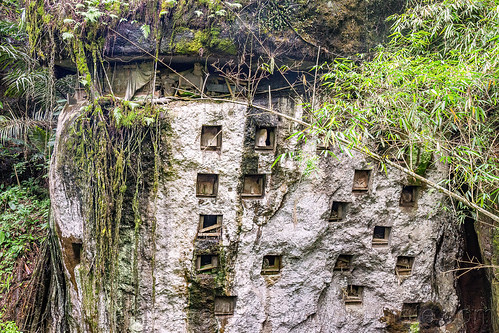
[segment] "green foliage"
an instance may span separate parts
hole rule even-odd
[[[79,4],[75,6],[78,8],[81,6],[80,8],[84,9],[84,11],[77,11],[77,14],[81,15],[83,18],[85,22],[92,23],[96,23],[103,14],[98,8],[91,5],[89,5],[86,7],[83,5]],[[88,0],[86,3],[90,3]]]
[[[492,210],[497,208],[496,195],[499,187],[497,130],[499,118],[497,110],[499,91],[497,87],[499,52],[496,34],[499,28],[499,7],[495,2],[486,0],[477,1],[452,0],[418,5],[403,14],[391,18],[394,22],[392,40],[388,47],[379,47],[372,59],[359,64],[349,59],[338,59],[333,63],[323,66],[329,71],[323,78],[328,97],[322,108],[315,112],[315,131],[321,134],[329,133],[333,140],[342,139],[361,150],[372,150],[391,160],[402,160],[410,170],[423,175],[430,163],[429,156],[433,155],[448,167],[452,179],[444,180],[451,189],[457,192],[462,191],[469,201]]]
[[[278,155],[271,167],[274,168],[280,160],[289,159],[296,161],[300,166],[301,171],[302,169],[302,176],[306,178],[311,177],[309,176],[314,175],[317,170],[317,164],[319,160],[319,156],[316,154],[311,154],[310,152],[302,151],[291,151]]]
[[[493,0],[481,0],[477,1],[463,0],[447,0],[442,2],[425,2],[416,5],[400,15],[396,15],[391,18],[394,22],[392,29],[393,33],[392,45],[405,48],[413,54],[425,54],[430,56],[451,59],[461,59],[469,62],[484,57],[496,63],[498,59],[489,59],[497,50],[497,44],[498,8],[497,2]]]
[[[189,29],[185,28],[179,28],[176,33],[181,35],[185,33],[191,34],[192,33],[195,35],[192,41],[187,40],[187,38],[181,38],[175,45],[175,51],[181,54],[197,54],[202,47],[206,39],[205,35],[202,31],[198,31],[194,32]]]
[[[7,90],[5,91],[5,95],[11,97],[23,97],[27,95],[36,102],[43,102],[46,97],[48,82],[49,78],[47,69],[43,68],[27,69],[29,68],[24,68],[20,69],[12,69],[4,76],[4,81],[7,86]]]
[[[68,40],[74,38],[74,34],[69,32],[63,32],[62,35],[63,40]]]
[[[49,76],[47,69],[39,67],[36,62],[23,47],[18,47],[7,44],[0,44],[0,70],[5,71],[2,80],[6,87],[5,95],[11,97],[23,97],[28,96],[38,103],[43,103],[46,96],[46,87],[48,86]]]
[[[150,26],[145,24],[140,27],[140,28],[142,32],[145,39],[147,39],[149,37],[150,33],[151,29],[150,31]]]
[[[155,120],[155,114],[153,113],[151,108],[140,108],[139,104],[129,101],[123,101],[121,105],[114,108],[112,114],[112,118],[116,127],[119,128],[124,127],[128,128],[132,128],[137,125],[144,126],[148,126],[152,124]]]
[[[22,10],[22,7],[25,3],[18,0],[3,0],[1,1],[0,2],[0,11],[1,15],[0,20],[6,20],[2,22],[1,21],[0,26],[5,22],[6,23],[14,21],[18,18]],[[0,32],[2,30],[1,26],[0,28]]]
[[[289,0],[278,1],[274,0],[265,0],[262,5],[261,10],[258,11],[258,15],[257,17],[258,21],[263,28],[268,31],[281,31],[289,27],[288,21],[288,17],[291,17],[292,9],[293,7]]]
[[[28,118],[8,118],[0,115],[0,142],[3,143],[9,142],[18,145],[22,145],[29,154],[25,154],[26,158],[23,162],[32,162],[34,167],[38,167],[39,164],[48,163],[55,139],[55,132],[49,129],[44,128],[40,126],[46,127],[46,122],[35,120]]]
[[[119,300],[114,293],[124,270],[127,270],[127,278],[132,279],[135,287],[139,288],[138,266],[140,229],[142,224],[141,209],[139,202],[140,189],[144,188],[146,180],[142,174],[143,155],[143,140],[150,140],[154,151],[154,191],[157,191],[158,167],[158,112],[151,106],[141,107],[136,103],[106,98],[100,98],[81,110],[81,114],[75,122],[68,136],[68,151],[73,151],[75,155],[75,164],[73,165],[79,186],[90,189],[82,194],[88,235],[95,244],[95,256],[90,262],[83,258],[80,269],[85,276],[83,288],[83,303],[85,318],[93,330],[98,330],[95,315],[99,291],[105,288],[109,291],[111,301],[107,305],[106,309],[111,318],[115,318],[116,312],[120,310]],[[119,248],[123,245],[120,229],[131,228],[133,249],[133,256],[130,267],[118,267]],[[133,226],[122,226],[125,217],[121,215],[124,210],[125,190],[133,198],[131,202]],[[115,332],[117,323],[113,321],[109,324]],[[137,288],[136,295],[140,295]],[[86,237],[83,241],[85,246]]]
[[[12,271],[18,258],[33,250],[33,244],[39,244],[45,235],[45,231],[48,227],[48,221],[50,202],[46,190],[33,180],[23,182],[20,186],[4,187],[4,184],[0,185],[2,192],[0,195],[0,291],[4,292],[9,289],[12,276]]]
[[[8,321],[4,322],[0,321],[0,332],[5,333],[21,333],[21,332],[15,323],[16,322],[10,321]]]
[[[0,69],[3,70],[10,66],[14,66],[14,68],[21,67],[21,64],[29,62],[31,60],[27,54],[20,51],[15,47],[7,44],[3,45],[3,43],[0,47]]]
[[[27,37],[24,28],[24,19],[20,19],[20,24],[11,26],[3,31],[0,23],[0,62],[1,80],[4,88],[2,95],[10,98],[4,106],[6,110],[0,116],[0,141],[24,145],[26,158],[33,152],[37,157],[48,158],[50,151],[49,146],[50,138],[53,133],[51,127],[55,126],[53,116],[59,106],[54,104],[53,100],[55,96],[48,68],[40,66],[37,60],[33,58],[24,43],[11,43],[13,38],[22,42]],[[14,97],[17,103],[11,101]]]

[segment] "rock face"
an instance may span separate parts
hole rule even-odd
[[[407,332],[410,321],[419,320],[420,327],[432,332],[447,326],[447,332],[459,332],[458,300],[452,272],[458,252],[458,238],[452,217],[446,212],[443,196],[424,187],[410,186],[405,176],[395,170],[383,170],[357,153],[348,153],[332,148],[335,157],[327,155],[313,139],[304,143],[291,136],[300,126],[283,117],[233,103],[193,102],[170,102],[162,109],[158,187],[145,186],[138,189],[140,225],[133,224],[131,201],[134,191],[127,190],[122,214],[124,222],[120,228],[114,291],[105,286],[97,291],[99,298],[88,299],[88,278],[98,250],[95,239],[89,239],[86,205],[82,198],[91,188],[78,188],[78,169],[73,162],[74,155],[67,143],[75,117],[81,105],[66,108],[60,118],[56,152],[52,163],[51,184],[55,222],[60,236],[69,288],[73,332],[141,332]],[[284,96],[272,99],[273,109],[295,118],[303,117],[299,101]],[[306,161],[286,157],[274,162],[281,153],[300,150],[317,163],[311,171]],[[150,174],[154,157],[150,142],[143,140],[145,179]],[[430,179],[436,179],[440,172],[438,165],[429,171]]]
[[[303,119],[301,99],[290,97],[289,88],[310,92],[314,77],[307,68],[317,60],[351,55],[368,50],[384,38],[385,17],[402,9],[402,1],[294,1],[235,4],[179,1],[161,2],[161,13],[155,22],[146,21],[158,13],[154,3],[138,5],[134,18],[102,30],[102,52],[110,65],[101,71],[93,70],[101,95],[109,93],[124,100],[120,107],[86,115],[86,110],[102,101],[85,102],[81,95],[76,104],[67,106],[59,117],[56,147],[51,167],[50,182],[54,221],[60,241],[66,271],[71,332],[298,332],[406,332],[416,320],[425,332],[460,332],[464,326],[453,270],[461,249],[459,235],[442,195],[411,181],[400,172],[366,160],[361,154],[332,147],[330,155],[315,137],[303,142],[291,135],[303,128],[288,118]],[[155,129],[131,143],[135,127],[117,140],[125,154],[116,153],[103,136],[90,145],[83,139],[94,134],[77,128],[76,123],[87,122],[110,137],[128,120],[124,110],[153,97],[163,102]],[[282,114],[269,113],[237,103],[200,100],[178,101],[179,96],[217,97],[219,101],[228,96],[267,93],[267,88],[285,93],[254,101]],[[444,170],[437,163],[427,171],[430,180],[443,179]],[[292,60],[301,63],[284,75],[270,75]],[[145,37],[144,26],[158,27],[157,33]],[[96,159],[105,150],[113,156],[101,163]],[[185,87],[182,79],[188,77],[195,89]],[[151,62],[151,55],[158,53],[159,63]],[[114,193],[110,200],[103,200],[103,193]],[[111,25],[113,18],[102,16]],[[258,89],[250,81],[261,82]],[[301,152],[298,159],[291,152]]]
[[[389,25],[385,20],[389,16],[402,11],[407,2],[399,0],[380,1],[338,0],[333,1],[327,0],[304,1],[300,0],[285,0],[264,2],[247,0],[236,2],[191,2],[180,0],[176,2],[170,2],[171,8],[164,8],[159,18],[160,38],[153,34],[144,37],[142,24],[153,25],[148,19],[157,15],[157,9],[139,2],[131,7],[135,9],[128,21],[124,20],[105,33],[104,54],[110,58],[128,56],[137,57],[154,55],[157,47],[160,55],[167,56],[191,56],[240,57],[245,51],[254,55],[272,56],[281,60],[308,60],[314,62],[317,55],[317,47],[321,47],[321,56],[328,60],[338,56],[353,56],[358,53],[366,52],[384,41]]]

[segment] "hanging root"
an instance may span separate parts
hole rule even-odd
[[[61,333],[69,331],[64,311],[66,300],[66,286],[61,264],[62,260],[57,239],[53,232],[49,232],[49,234],[39,249],[35,248],[33,264],[29,267],[26,260],[19,260],[15,268],[16,282],[2,302],[1,307],[5,306],[4,320],[14,320],[22,332],[48,332]]]

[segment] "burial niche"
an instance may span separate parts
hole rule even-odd
[[[213,126],[203,125],[201,132],[201,149],[211,151],[218,151],[221,149],[222,139],[222,126]]]
[[[81,260],[82,247],[82,243],[80,242],[73,242],[72,245],[73,257],[75,264],[75,266],[79,264],[80,264]]]
[[[355,170],[353,184],[353,192],[362,193],[367,192],[369,189],[370,173],[372,172],[369,170]]]
[[[281,269],[282,256],[276,255],[267,255],[263,257],[263,258],[261,274],[264,275],[270,275],[279,274]]]
[[[216,197],[218,190],[218,174],[198,174],[197,177],[196,195],[199,197]]]
[[[257,127],[256,129],[255,144],[255,149],[264,150],[270,150],[274,149],[275,145],[275,140],[276,128],[274,127]]]
[[[246,198],[256,197],[256,198],[264,196],[264,180],[265,178],[263,174],[255,174],[253,175],[245,175],[244,177],[243,184],[242,197],[248,197]]]
[[[199,273],[206,272],[210,272],[217,268],[218,266],[218,255],[208,254],[204,255],[198,255],[196,259],[196,268]]]
[[[379,226],[375,226],[374,229],[373,234],[372,245],[375,246],[388,246],[389,242],[389,238],[391,230],[391,228],[389,227]]]
[[[413,321],[417,320],[419,313],[420,303],[403,303],[401,313],[401,320],[408,321]]]
[[[234,314],[235,305],[236,305],[237,296],[217,296],[215,297],[214,306],[214,314],[217,316],[229,316]]]
[[[416,206],[417,198],[418,187],[416,186],[403,186],[400,199],[400,206],[403,207],[414,207]]]
[[[178,78],[178,88],[177,93],[181,96],[191,96],[193,92],[195,95],[202,94],[203,90],[203,83],[205,74],[201,63],[194,63],[193,68],[189,70],[179,73]]]
[[[337,259],[333,270],[336,271],[349,271],[351,267],[351,263],[354,255],[340,254]]]
[[[345,217],[346,213],[347,203],[345,202],[333,201],[330,213],[329,220],[330,221],[337,221],[341,220]]]
[[[348,285],[346,289],[343,290],[343,296],[345,304],[346,305],[358,305],[362,304],[363,287],[361,286],[352,285]]]
[[[396,271],[396,275],[401,276],[406,276],[411,275],[414,261],[414,257],[404,256],[398,256],[397,259],[395,270]]]
[[[220,239],[222,230],[222,215],[200,215],[199,221],[199,225],[197,237],[199,239]]]

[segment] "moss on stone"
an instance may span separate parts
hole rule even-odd
[[[179,28],[176,33],[181,35],[186,33],[194,35],[193,36],[192,40],[188,40],[188,37],[183,37],[176,43],[175,47],[175,51],[180,54],[195,54],[199,53],[200,49],[203,48],[203,42],[205,39],[204,33],[200,31],[193,31],[187,28]]]
[[[213,52],[218,54],[219,53],[231,55],[237,55],[237,47],[233,40],[229,38],[224,38],[220,37],[220,29],[212,29],[211,32],[209,42],[209,49]]]
[[[177,28],[176,32],[176,36],[178,36],[175,46],[175,50],[177,54],[194,55],[200,53],[201,49],[204,49],[217,54],[237,55],[237,45],[229,38],[224,38],[220,37],[220,29],[212,29],[200,31],[183,27],[181,28]]]

